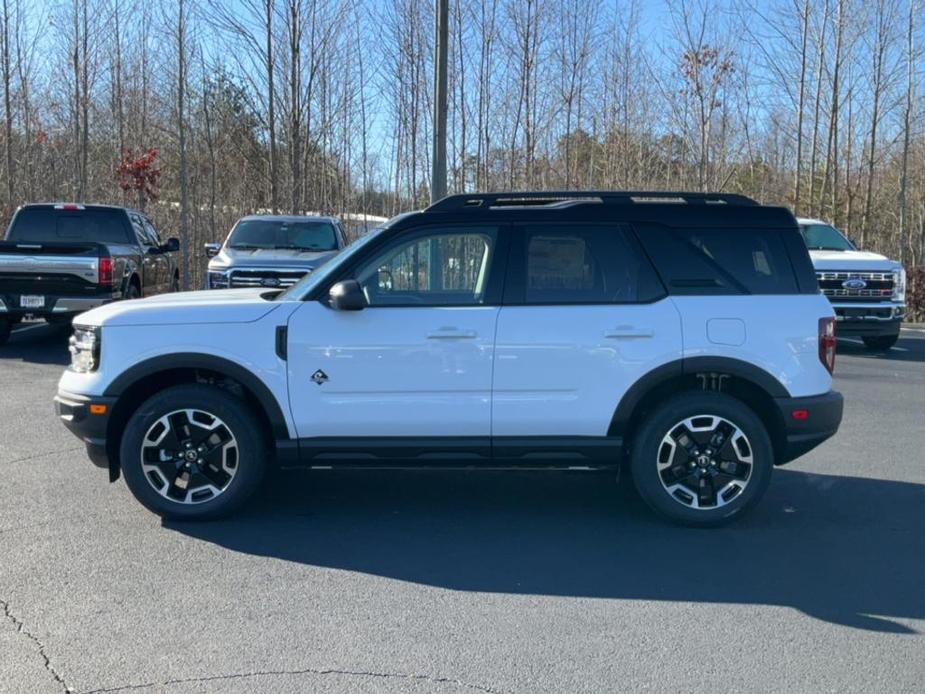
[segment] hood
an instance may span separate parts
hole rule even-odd
[[[210,269],[217,269],[259,267],[263,268],[313,270],[337,254],[337,251],[307,252],[290,249],[232,249],[226,247],[214,258],[209,263]]]
[[[243,323],[256,321],[278,308],[281,304],[262,298],[270,292],[264,288],[246,289],[212,290],[165,294],[142,299],[110,303],[81,314],[74,319],[75,324],[93,326],[126,326]]]
[[[873,271],[877,272],[898,270],[902,267],[898,262],[876,253],[864,251],[849,251],[809,250],[810,256],[816,270],[840,270]]]

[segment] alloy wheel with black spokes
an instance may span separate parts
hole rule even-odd
[[[254,492],[263,476],[268,450],[266,436],[253,412],[244,400],[220,388],[204,384],[172,386],[156,394],[141,405],[126,427],[120,447],[120,461],[127,484],[137,499],[154,512],[166,517],[188,519],[214,518],[229,513],[240,506]]]
[[[680,503],[695,509],[711,509],[725,506],[745,490],[751,478],[753,456],[749,440],[736,424],[722,417],[710,413],[686,418],[673,426],[663,438],[657,454],[657,468],[663,488]]]
[[[673,521],[696,526],[718,525],[729,521],[757,502],[765,492],[773,465],[773,450],[765,424],[746,404],[726,394],[714,392],[688,392],[671,398],[649,413],[633,440],[631,459],[633,478],[639,493],[650,506]]]
[[[238,444],[233,432],[223,420],[211,413],[200,409],[182,409],[165,414],[152,424],[144,437],[141,450],[141,465],[147,479],[157,493],[172,501],[185,504],[197,504],[216,498],[228,488],[237,472]]]

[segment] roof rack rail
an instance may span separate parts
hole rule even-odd
[[[587,202],[609,205],[617,205],[657,203],[710,204],[723,204],[743,206],[754,206],[759,204],[755,200],[739,194],[662,191],[532,191],[530,192],[505,192],[462,194],[448,196],[427,207],[425,212],[439,212],[508,207],[558,207]]]

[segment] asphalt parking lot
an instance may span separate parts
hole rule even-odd
[[[246,512],[231,520],[202,524],[163,523],[133,500],[122,481],[111,486],[54,416],[51,401],[66,355],[64,331],[39,324],[19,329],[0,356],[0,692],[350,692],[857,691],[922,692],[925,664],[925,331],[908,331],[889,354],[871,357],[855,342],[840,343],[836,380],[847,401],[841,434],[809,455],[775,473],[768,495],[748,519],[720,530],[689,530],[665,525],[653,517],[626,487],[596,473],[290,473],[277,475]]]

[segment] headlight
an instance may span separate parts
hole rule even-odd
[[[69,349],[71,356],[71,370],[82,373],[95,371],[99,366],[101,350],[101,329],[97,327],[74,326],[74,331],[69,341]]]
[[[894,280],[893,299],[898,302],[904,302],[906,297],[906,282],[907,276],[904,268],[900,268],[894,272]]]
[[[208,278],[209,288],[228,288],[229,284],[228,281],[228,275],[227,271],[210,271],[208,273]]]

